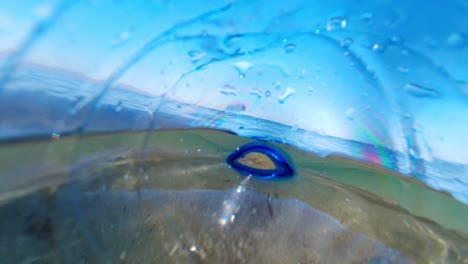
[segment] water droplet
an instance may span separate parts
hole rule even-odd
[[[225,111],[240,112],[242,112],[246,110],[246,106],[244,104],[240,103],[233,103],[226,106]]]
[[[273,83],[274,88],[277,90],[279,90],[281,87],[281,82],[279,81],[277,81]]]
[[[385,51],[385,46],[383,44],[375,43],[372,46],[372,50],[377,52],[382,53]]]
[[[373,14],[369,12],[365,12],[367,13],[363,13],[360,17],[361,20],[365,22],[370,22],[368,21],[372,20],[373,16]]]
[[[122,44],[127,41],[131,34],[129,30],[124,30],[126,31],[123,31],[111,41],[112,45],[114,45],[114,46]]]
[[[270,97],[271,96],[271,92],[268,90],[266,91],[265,92],[265,97]]]
[[[455,32],[451,34],[450,34],[446,41],[448,46],[449,47],[453,49],[461,49],[465,48],[468,44],[468,38],[467,34],[460,32]]]
[[[297,47],[297,45],[292,43],[290,43],[286,44],[283,48],[283,52],[286,54],[294,52]]]
[[[354,120],[355,109],[353,108],[348,108],[347,110],[346,108],[345,114],[346,118],[350,120]]]
[[[255,96],[259,99],[262,98],[263,94],[260,90],[256,89],[252,89],[254,90],[251,90],[249,94]]]
[[[337,17],[330,18],[327,22],[326,30],[328,31],[344,29],[347,25],[347,21],[342,17]]]
[[[355,41],[351,38],[345,38],[340,42],[340,46],[345,48],[349,48],[354,42]]]
[[[396,44],[401,42],[401,38],[398,36],[392,36],[388,39],[388,43],[391,44]]]
[[[237,193],[245,192],[245,188],[242,186],[238,186],[238,188],[236,190]]]
[[[230,85],[225,85],[220,92],[225,95],[234,96],[236,96],[238,93],[236,88]]]
[[[253,64],[249,62],[245,61],[240,61],[235,63],[232,65],[236,68],[237,72],[238,70],[239,78],[244,78],[246,74],[249,69]]]
[[[263,74],[263,70],[260,66],[258,69],[257,67],[257,74],[258,76],[262,76]]]
[[[278,99],[278,102],[282,104],[291,96],[296,93],[296,90],[294,88],[288,87],[283,93],[279,95],[277,99]]]
[[[404,86],[404,90],[409,94],[416,97],[421,98],[437,98],[441,96],[440,92],[436,90],[431,88],[425,87],[421,85],[413,83],[409,83]]]
[[[192,62],[196,62],[201,59],[205,57],[207,54],[205,52],[196,50],[191,50],[193,51],[189,51],[187,54],[190,58]]]

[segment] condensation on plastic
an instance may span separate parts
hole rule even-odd
[[[379,165],[414,177],[435,189],[447,191],[463,202],[468,203],[468,85],[468,7],[465,1],[323,1],[292,0],[288,1],[109,1],[39,1],[29,0],[20,2],[2,1],[0,6],[0,138],[4,141],[34,137],[59,137],[66,134],[79,135],[90,132],[109,132],[133,130],[187,128],[211,128],[231,131],[243,136],[286,143],[323,156],[336,154]]]

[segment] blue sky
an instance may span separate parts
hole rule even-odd
[[[234,102],[247,105],[244,114],[279,122],[327,135],[388,146],[401,151],[407,151],[405,137],[408,129],[402,127],[403,119],[411,119],[413,139],[419,146],[420,155],[427,159],[434,157],[468,164],[468,111],[467,72],[468,48],[466,10],[462,3],[432,1],[421,9],[413,3],[392,6],[389,2],[361,1],[361,5],[352,5],[345,1],[276,1],[274,5],[269,1],[232,1],[232,5],[220,0],[201,1],[71,1],[72,5],[61,14],[59,6],[66,1],[37,1],[29,0],[20,2],[0,1],[0,54],[7,56],[21,47],[33,34],[33,30],[40,22],[45,24],[57,15],[61,15],[28,48],[17,63],[34,63],[75,71],[97,80],[105,80],[114,76],[117,83],[126,83],[153,95],[167,94],[170,98],[213,108],[222,108]],[[422,87],[422,96],[409,93],[405,88],[409,84],[416,84]],[[226,87],[235,88],[236,94],[227,95],[221,92]],[[283,103],[278,99],[290,90],[291,94]],[[423,91],[436,91],[437,96],[425,96]],[[432,21],[426,17],[440,16]],[[444,21],[445,27],[436,21]]]

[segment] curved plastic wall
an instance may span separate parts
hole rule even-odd
[[[446,191],[463,202],[468,203],[468,85],[468,7],[465,1],[342,1],[338,0],[324,1],[293,0],[289,1],[109,1],[39,1],[30,0],[21,2],[0,1],[0,138],[4,141],[34,137],[56,137],[64,134],[201,127],[228,130],[243,136],[282,142],[322,155],[338,154],[366,162],[371,162],[416,178],[433,188]]]

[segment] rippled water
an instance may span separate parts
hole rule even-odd
[[[9,192],[2,190],[0,253],[4,263],[123,262],[253,263],[387,263],[466,263],[468,259],[468,230],[465,220],[468,216],[468,207],[445,194],[427,188],[415,181],[376,166],[336,157],[321,158],[284,145],[274,144],[288,155],[297,172],[296,177],[286,181],[267,181],[246,177],[229,168],[225,160],[232,150],[252,140],[217,131],[190,130],[146,133],[130,133],[22,142],[4,145],[1,149],[2,165],[2,179]],[[79,139],[79,151],[71,153],[69,148]],[[45,156],[50,164],[41,163]],[[19,174],[24,179],[22,184],[18,180]],[[144,141],[143,153],[139,151]]]

